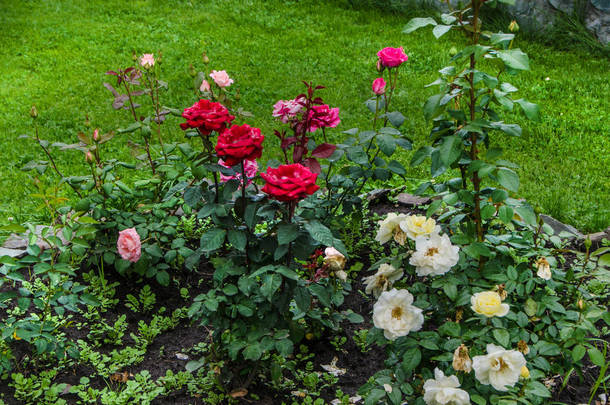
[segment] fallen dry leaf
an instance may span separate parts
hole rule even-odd
[[[248,394],[248,390],[245,388],[238,388],[233,390],[228,394],[233,398],[240,398],[245,396]]]

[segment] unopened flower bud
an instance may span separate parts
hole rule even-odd
[[[209,64],[210,60],[208,56],[207,56],[205,52],[202,55],[202,60],[204,64]]]
[[[132,52],[132,59],[133,61],[137,61],[139,59],[137,53],[136,55],[136,51],[134,49]]]
[[[380,73],[384,71],[385,67],[381,62],[381,60],[378,60],[376,66],[377,71]]]
[[[191,77],[195,77],[197,74],[197,73],[192,63],[189,66],[189,74]]]
[[[528,354],[530,350],[527,344],[524,340],[520,340],[518,343],[518,349],[522,354],[526,355]]]
[[[458,52],[457,48],[454,46],[452,46],[449,51],[449,55],[452,57],[456,55]]]
[[[162,51],[159,50],[157,53],[158,55],[156,59],[157,63],[160,64],[162,63],[162,57],[163,59]]]
[[[346,272],[342,270],[340,270],[336,272],[335,275],[338,279],[344,282],[346,282],[348,276]]]
[[[306,334],[305,337],[308,340],[313,340],[314,336],[314,334],[310,332]]]
[[[99,133],[99,129],[96,128],[93,133],[93,137],[92,135],[94,141],[97,142],[98,142],[100,138]]]
[[[528,368],[526,366],[522,366],[520,374],[522,378],[526,379],[530,377],[530,373]]]
[[[588,234],[584,242],[585,249],[586,248],[588,250],[591,248],[592,244],[592,242],[589,236]]]
[[[38,114],[37,110],[35,106],[36,105],[32,105],[30,112],[30,116],[33,118],[37,118]]]
[[[455,318],[455,322],[458,323],[463,319],[463,310],[462,308],[458,308],[456,311]]]
[[[581,311],[585,309],[586,305],[584,301],[581,299],[580,298],[577,302],[577,306]]]
[[[87,163],[92,164],[94,160],[94,158],[91,152],[89,151],[87,151],[85,155],[86,161]]]
[[[509,24],[508,30],[509,29],[510,32],[515,32],[519,31],[519,26],[515,19]]]
[[[372,89],[375,94],[379,96],[385,93],[386,84],[385,80],[381,77],[376,79],[375,79],[372,84]]]

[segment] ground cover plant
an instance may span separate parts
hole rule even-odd
[[[508,136],[525,143],[521,121],[539,119],[540,107],[520,95],[518,76],[530,70],[530,58],[517,44],[514,25],[505,32],[486,31],[480,15],[495,2],[476,0],[439,17],[415,17],[403,28],[406,35],[429,26],[436,38],[459,33],[466,39],[430,85],[435,90],[421,101],[429,133],[412,154],[413,138],[407,134],[410,118],[397,110],[413,58],[403,47],[381,46],[370,57],[367,85],[360,89],[360,128],[343,127],[346,111],[329,100],[333,84],[297,80],[299,86],[266,103],[267,130],[258,127],[244,103],[250,85],[236,76],[210,52],[185,73],[184,102],[174,105],[166,77],[168,53],[144,52],[108,66],[101,84],[116,125],[102,128],[90,117],[74,137],[49,141],[37,105],[28,108],[29,131],[21,140],[40,149],[41,156],[25,163],[31,182],[30,189],[46,212],[49,225],[41,230],[32,222],[13,222],[2,229],[24,235],[29,246],[19,257],[0,257],[1,353],[1,403],[52,404],[80,403],[125,404],[138,403],[433,404],[602,403],[607,392],[609,314],[608,310],[609,243],[573,245],[542,222],[539,208],[519,195],[520,178],[503,145]],[[432,196],[427,205],[408,209],[365,193],[375,185],[402,184],[413,168],[425,164],[429,179],[419,182],[417,193]],[[63,163],[76,155],[83,163],[84,171]],[[116,144],[129,144],[134,156],[123,156]],[[399,161],[409,152],[408,166]]]
[[[369,81],[366,73],[371,62],[370,55],[386,44],[402,45],[412,57],[412,63],[404,68],[411,74],[396,97],[396,104],[408,119],[405,129],[417,145],[423,144],[427,133],[427,125],[418,102],[432,93],[423,86],[435,79],[437,66],[444,66],[451,56],[451,47],[461,47],[462,36],[449,32],[447,47],[437,43],[429,31],[417,32],[408,37],[400,33],[409,15],[394,15],[367,8],[351,9],[349,3],[329,2],[321,5],[316,2],[175,2],[170,5],[143,1],[136,4],[93,2],[56,2],[49,8],[14,2],[3,4],[0,71],[5,79],[0,87],[2,108],[8,113],[0,120],[3,163],[0,167],[2,186],[13,191],[1,196],[2,221],[11,216],[21,220],[40,214],[36,209],[37,203],[27,189],[27,175],[19,171],[23,165],[38,155],[26,142],[14,142],[18,136],[29,131],[29,121],[22,118],[34,102],[39,110],[39,125],[51,141],[60,142],[83,131],[87,115],[102,128],[114,128],[118,122],[109,104],[97,102],[107,97],[107,90],[99,85],[106,80],[98,75],[120,60],[126,65],[132,52],[164,50],[165,78],[170,84],[166,98],[173,105],[183,105],[190,100],[185,88],[190,85],[189,64],[197,65],[204,49],[220,63],[231,67],[230,73],[250,86],[241,89],[244,109],[253,113],[252,124],[267,133],[273,129],[266,119],[270,100],[298,93],[301,79],[327,84],[326,100],[344,110],[343,122],[346,128],[364,126],[364,107],[360,103],[360,89]],[[604,176],[607,165],[607,138],[608,84],[605,76],[610,66],[608,60],[582,51],[559,52],[519,37],[516,44],[533,57],[532,70],[517,77],[513,84],[521,89],[524,98],[534,101],[547,100],[538,122],[524,124],[522,140],[500,140],[512,160],[520,165],[521,193],[545,212],[584,231],[600,231],[609,225],[608,186]],[[130,156],[130,150],[124,142],[107,145],[124,160]],[[57,156],[63,167],[84,168],[82,161],[66,156]],[[428,174],[423,167],[409,172],[413,187]],[[411,159],[410,152],[401,152],[397,159],[404,164]],[[91,45],[95,43],[95,52],[87,52]],[[167,137],[179,136],[168,131]],[[58,82],[72,84],[59,87]]]

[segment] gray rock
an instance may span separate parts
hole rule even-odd
[[[563,232],[571,234],[575,237],[580,239],[584,238],[584,235],[574,227],[570,225],[561,222],[548,215],[540,214],[540,217],[543,221],[545,223],[551,227],[556,235],[558,235]]]
[[[372,202],[372,201],[383,200],[387,199],[387,195],[389,194],[391,190],[389,189],[375,189],[368,193],[367,193],[366,197],[367,201]]]
[[[2,247],[0,247],[0,257],[5,256],[13,257],[16,258],[20,258],[26,255],[26,250],[24,249],[10,249]]]
[[[6,240],[2,247],[8,249],[27,249],[30,231],[28,229],[23,235],[11,234]],[[51,248],[49,244],[40,238],[42,234],[43,230],[50,227],[43,225],[37,225],[35,229],[35,234],[37,238],[36,244],[43,250]],[[57,236],[61,241],[65,246],[68,242],[63,236],[61,229],[57,229],[55,232],[55,236]],[[49,237],[52,233],[51,229],[47,234]]]
[[[397,200],[400,204],[408,206],[416,207],[428,204],[430,203],[431,199],[427,197],[416,196],[408,193],[402,193],[397,196]]]

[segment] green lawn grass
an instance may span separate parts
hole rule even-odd
[[[368,126],[370,118],[362,101],[369,97],[376,51],[385,46],[404,46],[410,58],[402,75],[395,106],[408,118],[402,129],[420,145],[424,144],[430,125],[424,120],[421,106],[433,90],[423,87],[437,78],[437,71],[448,63],[450,46],[461,46],[458,35],[437,42],[427,29],[407,36],[401,33],[407,18],[373,9],[353,9],[341,2],[260,0],[220,1],[117,1],[113,0],[23,1],[0,0],[0,107],[3,113],[0,119],[0,197],[1,223],[11,216],[24,221],[37,214],[28,175],[19,169],[31,159],[44,157],[30,141],[16,139],[20,134],[33,132],[28,113],[32,104],[37,104],[42,137],[53,141],[76,142],[87,113],[93,126],[108,132],[127,122],[126,111],[112,111],[110,94],[101,84],[112,79],[103,72],[129,64],[132,50],[140,53],[163,51],[163,76],[171,85],[162,103],[181,109],[193,103],[188,64],[201,65],[200,52],[207,51],[214,69],[226,69],[241,89],[241,105],[255,115],[249,122],[262,128],[267,137],[266,145],[273,144],[271,108],[277,99],[291,98],[302,91],[301,79],[328,86],[322,95],[330,105],[341,107],[341,129]],[[610,76],[610,61],[578,51],[562,52],[519,39],[516,44],[530,54],[532,70],[510,80],[522,90],[520,95],[543,106],[540,122],[527,122],[519,115],[506,117],[507,122],[518,120],[524,128],[523,137],[514,139],[496,138],[507,150],[507,157],[520,165],[521,184],[520,195],[541,206],[546,213],[589,232],[610,226]],[[69,173],[85,169],[81,153],[69,150],[57,159],[63,171]],[[130,158],[125,135],[114,139],[109,148],[125,160]],[[179,140],[184,136],[177,126],[179,120],[175,118],[163,129],[166,139]],[[423,168],[412,169],[407,176],[424,178],[428,175]],[[411,156],[406,152],[401,157],[406,164]]]

